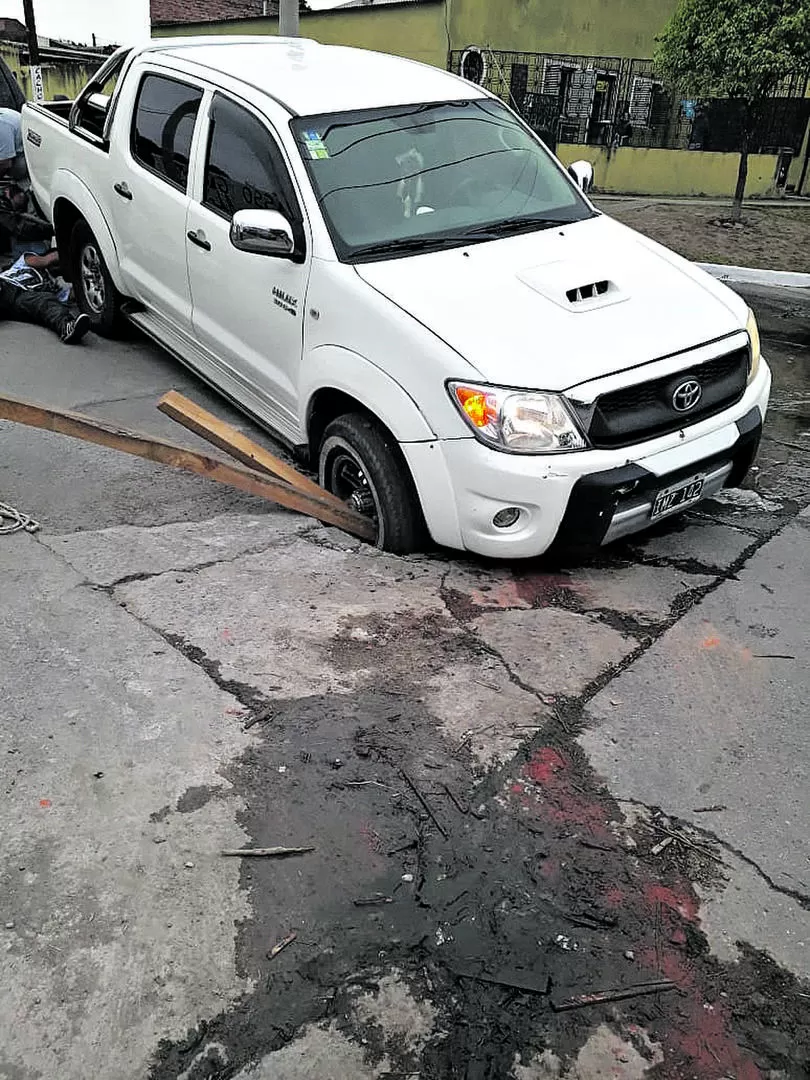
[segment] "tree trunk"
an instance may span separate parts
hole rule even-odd
[[[742,213],[742,207],[745,193],[748,171],[748,163],[750,139],[749,132],[745,130],[742,136],[738,173],[732,211],[732,219],[735,223],[740,221]]]

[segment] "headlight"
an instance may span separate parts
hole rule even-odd
[[[749,385],[755,378],[759,369],[761,358],[761,347],[759,331],[755,316],[753,311],[749,308],[746,327],[746,331],[749,337],[750,345],[750,362],[748,378]]]
[[[500,450],[514,453],[533,454],[580,450],[586,447],[586,441],[576,425],[561,396],[548,393],[511,390],[497,387],[451,382],[448,389],[462,416],[480,441]]]

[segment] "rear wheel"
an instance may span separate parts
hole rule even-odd
[[[122,329],[123,321],[121,313],[122,298],[116,289],[108,270],[99,244],[85,220],[79,220],[74,227],[71,236],[71,252],[74,292],[79,309],[90,317],[95,332],[104,337],[118,337]]]
[[[352,508],[372,520],[377,531],[376,543],[381,549],[398,554],[408,554],[423,548],[427,540],[427,532],[419,500],[407,466],[393,437],[370,417],[359,412],[338,417],[327,426],[321,443],[319,455],[319,476],[321,485]]]

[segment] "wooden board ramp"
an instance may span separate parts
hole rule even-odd
[[[0,418],[32,427],[54,432],[191,472],[312,517],[372,543],[376,537],[376,528],[369,519],[357,513],[297,470],[181,395],[171,392],[161,400],[162,411],[184,423],[188,428],[241,461],[253,465],[232,464],[219,458],[140,433],[123,429],[88,416],[0,394]]]
[[[332,503],[336,509],[344,509],[346,505],[291,465],[256,443],[234,427],[172,389],[158,401],[157,408],[172,419],[250,468],[269,473],[300,490]]]

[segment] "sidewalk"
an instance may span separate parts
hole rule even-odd
[[[720,197],[698,196],[677,196],[633,194],[619,194],[595,193],[591,199],[595,204],[606,203],[647,203],[665,205],[683,205],[716,208],[730,207],[733,196]],[[792,209],[801,208],[810,209],[810,196],[799,196],[792,195],[781,198],[748,198],[744,204],[744,213],[746,208]]]

